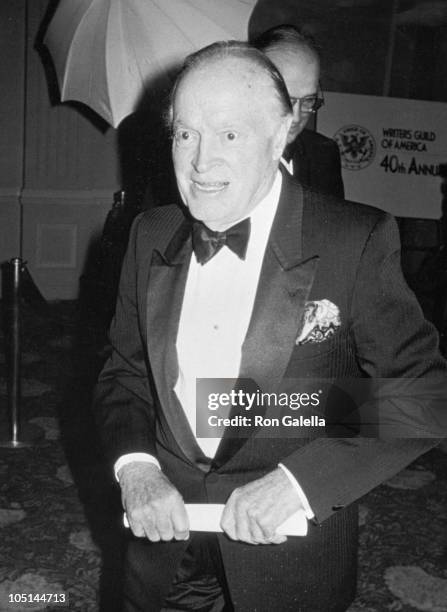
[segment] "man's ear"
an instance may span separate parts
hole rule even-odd
[[[286,117],[282,117],[277,129],[274,134],[273,151],[273,157],[275,161],[279,161],[282,155],[287,143],[287,136],[291,125],[293,120],[293,115],[287,115]]]

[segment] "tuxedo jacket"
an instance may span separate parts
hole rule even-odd
[[[188,267],[192,252],[190,223],[181,207],[166,206],[143,213],[134,222],[122,271],[119,295],[110,334],[113,353],[100,376],[96,394],[96,414],[104,445],[111,462],[127,452],[148,452],[157,457],[164,472],[181,493],[185,501],[224,503],[235,488],[266,474],[281,462],[294,474],[306,494],[316,517],[305,538],[291,537],[280,546],[251,546],[218,536],[235,610],[344,610],[354,598],[357,538],[356,500],[437,443],[429,437],[386,440],[362,437],[333,437],[311,430],[301,438],[268,438],[255,429],[248,437],[223,437],[211,466],[206,465],[174,392],[178,369],[175,345]],[[251,319],[242,350],[240,378],[254,380],[263,391],[280,392],[291,378],[326,379],[365,377],[446,378],[446,364],[438,352],[436,332],[423,316],[401,273],[398,233],[392,216],[369,207],[338,200],[305,190],[284,171],[280,200],[265,253]],[[154,611],[169,587],[187,543],[182,542],[155,544],[139,541],[138,565],[148,567],[148,598]],[[339,308],[341,325],[332,337],[322,343],[297,344],[306,301],[327,299]]]
[[[294,165],[293,177],[304,186],[325,194],[340,198],[344,198],[344,188],[341,170],[341,163],[339,150],[335,141],[317,132],[305,128],[287,148]]]

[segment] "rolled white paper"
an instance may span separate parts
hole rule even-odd
[[[189,519],[190,531],[209,532],[222,532],[220,525],[224,504],[185,504],[187,514]],[[308,524],[304,511],[300,510],[292,515],[282,524],[277,528],[277,535],[296,536],[307,536]],[[126,513],[124,513],[124,526],[129,527]]]

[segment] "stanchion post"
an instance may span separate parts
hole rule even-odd
[[[22,260],[19,258],[15,258],[11,260],[12,274],[11,309],[11,370],[9,376],[10,383],[9,394],[9,400],[11,420],[11,441],[13,445],[19,442],[20,423],[21,367],[21,322],[20,301]]]
[[[42,436],[41,430],[30,425],[22,426],[20,412],[21,386],[21,338],[22,334],[21,325],[21,275],[24,264],[20,258],[13,258],[10,262],[10,267],[8,276],[9,292],[2,298],[10,301],[6,308],[8,316],[9,332],[7,352],[8,374],[8,393],[9,421],[6,427],[0,427],[0,447],[7,448],[14,448],[29,447]],[[6,435],[2,430],[9,430]]]

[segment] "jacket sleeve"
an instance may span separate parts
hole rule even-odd
[[[135,220],[131,229],[127,251],[123,263],[115,314],[110,329],[110,342],[112,346],[112,353],[101,373],[95,390],[93,407],[98,428],[106,455],[112,464],[121,456],[128,453],[143,452],[156,456],[154,425],[155,417],[153,400],[150,389],[145,340],[141,332],[143,327],[138,306],[138,291],[143,288],[137,286],[138,272],[144,258],[149,256],[148,252],[138,255],[138,244],[139,228],[142,218],[141,214]]]
[[[335,438],[318,438],[300,448],[282,461],[300,483],[318,520],[323,521],[336,511],[353,502],[396,473],[447,436],[447,404],[446,400],[447,364],[438,351],[437,333],[431,324],[425,320],[415,297],[407,287],[400,268],[400,250],[397,228],[392,216],[382,215],[369,236],[359,263],[351,307],[351,331],[359,366],[369,378],[385,382],[377,385],[382,396],[376,399],[378,406],[378,418],[385,420],[385,426],[377,437]],[[407,393],[410,382],[412,390],[417,389],[420,398]],[[389,398],[389,385],[393,390]]]

